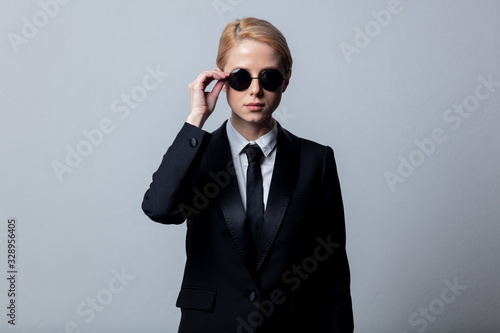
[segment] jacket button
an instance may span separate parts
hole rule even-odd
[[[251,292],[249,296],[249,298],[250,302],[254,302],[255,301],[257,297],[255,292]]]
[[[197,146],[198,142],[199,141],[195,138],[192,138],[190,141],[190,146],[193,147],[193,148]]]

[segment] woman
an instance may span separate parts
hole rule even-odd
[[[176,303],[182,313],[179,332],[200,333],[239,332],[353,332],[349,269],[345,248],[345,230],[342,199],[332,148],[297,137],[281,127],[272,117],[290,81],[292,59],[285,37],[269,22],[251,17],[229,23],[221,35],[215,70],[202,72],[190,85],[191,111],[185,123],[165,155],[143,200],[142,209],[154,221],[167,224],[179,224],[187,220],[186,252],[187,260],[181,289]],[[213,111],[221,90],[225,92],[231,111],[230,119],[210,134],[201,128]],[[217,81],[211,92],[205,92],[206,88],[213,80]]]

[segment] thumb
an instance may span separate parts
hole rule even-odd
[[[226,79],[220,79],[222,80],[218,80],[218,81],[213,88],[212,91],[206,93],[207,104],[210,105],[211,110],[215,105],[218,99],[220,92],[227,81]]]

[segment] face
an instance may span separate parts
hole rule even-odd
[[[229,73],[235,69],[240,68],[247,70],[252,77],[259,77],[263,70],[271,68],[279,70],[285,79],[280,87],[274,91],[268,91],[262,88],[258,79],[253,79],[248,89],[241,91],[234,90],[227,82],[223,89],[226,93],[228,103],[232,111],[231,118],[235,121],[264,126],[270,126],[271,116],[278,106],[281,100],[281,95],[285,91],[289,81],[289,77],[285,74],[283,65],[279,54],[267,44],[252,40],[244,40],[235,47],[231,49],[228,55],[226,64],[223,70]],[[257,103],[261,106],[251,106],[250,103]]]

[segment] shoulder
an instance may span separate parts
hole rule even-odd
[[[279,126],[278,128],[280,133],[294,144],[300,147],[302,154],[309,155],[318,155],[328,154],[329,152],[333,153],[333,149],[329,146],[299,136],[292,133],[283,127]]]
[[[292,143],[294,149],[287,149],[287,152],[298,157],[300,165],[302,170],[306,170],[306,174],[314,174],[321,178],[321,182],[325,184],[331,184],[338,182],[337,173],[337,169],[333,149],[329,146],[307,139],[298,136],[285,129],[281,128],[280,132],[282,136],[278,140],[278,155],[279,153],[279,140],[283,138],[287,141]]]

